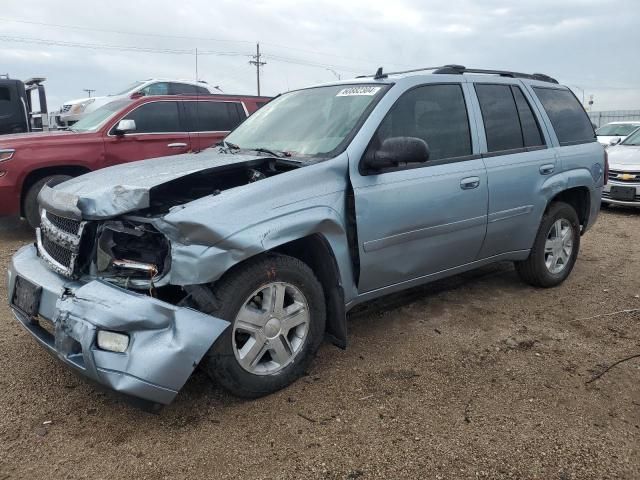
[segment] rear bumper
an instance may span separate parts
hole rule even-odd
[[[13,256],[8,273],[8,298],[12,299],[16,276],[20,276],[42,288],[37,320],[30,318],[12,306],[15,317],[43,348],[81,375],[114,391],[149,402],[166,405],[173,400],[209,348],[228,326],[228,322],[187,308],[179,307],[147,296],[134,293],[97,280],[86,283],[69,280],[48,270],[37,255],[35,247],[31,245],[22,248]],[[128,350],[122,354],[100,349],[96,344],[97,333],[100,329],[129,334],[130,340]]]

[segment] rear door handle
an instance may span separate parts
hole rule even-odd
[[[541,166],[540,166],[539,170],[541,175],[548,175],[552,173],[555,169],[555,165],[553,164],[545,164]]]
[[[172,148],[183,148],[187,147],[187,144],[185,143],[171,143],[167,145],[167,147]]]
[[[465,178],[460,181],[460,188],[464,190],[473,189],[477,188],[479,186],[480,182],[480,178],[475,176],[473,177],[469,177]]]

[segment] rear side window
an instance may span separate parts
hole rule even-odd
[[[475,87],[480,105],[485,129],[488,151],[492,152],[522,148],[524,146],[517,108],[509,85],[477,84]]]
[[[488,152],[497,152],[545,145],[536,118],[530,106],[519,87],[511,85],[483,84],[476,84],[475,87],[481,109],[487,142]]]
[[[177,102],[169,101],[163,101],[144,104],[122,118],[135,120],[136,125],[136,129],[134,133],[152,133],[175,132],[183,132],[184,130],[181,126]]]
[[[7,87],[0,87],[0,101],[9,101],[11,100],[11,96],[10,89]]]
[[[430,160],[436,160],[467,156],[472,154],[469,122],[463,93],[460,85],[454,84],[440,84],[438,85],[427,85],[412,89],[401,96],[381,123],[370,147],[374,151],[381,146],[385,139],[393,137],[417,137],[426,141],[430,150]]]
[[[199,132],[214,131],[231,131],[244,120],[244,115],[240,115],[241,105],[237,102],[217,102],[203,101],[197,102],[185,102],[191,122],[191,131]]]
[[[533,89],[540,100],[550,120],[558,138],[560,145],[569,145],[592,142],[596,140],[594,129],[584,109],[570,90],[535,87]]]

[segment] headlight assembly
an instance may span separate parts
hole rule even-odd
[[[146,280],[151,284],[169,269],[170,244],[166,237],[150,225],[125,221],[109,221],[101,225],[98,229],[95,263],[98,275],[105,278],[111,278],[125,284],[131,280]]]

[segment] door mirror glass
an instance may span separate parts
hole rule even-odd
[[[612,138],[609,142],[609,145],[614,146],[620,143],[621,142],[621,138],[619,137],[614,137],[616,138]]]
[[[373,170],[379,170],[387,168],[392,168],[407,164],[428,162],[430,153],[428,145],[425,140],[415,137],[391,137],[384,140],[381,146],[366,162],[366,166]]]
[[[136,125],[135,120],[131,119],[121,119],[116,127],[115,132],[118,135],[124,135],[128,133],[132,132],[136,130]]]

